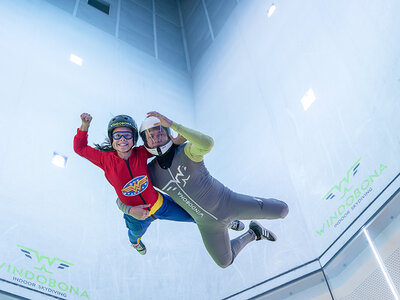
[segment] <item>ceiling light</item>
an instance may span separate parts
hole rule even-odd
[[[316,99],[315,95],[312,89],[310,88],[306,93],[301,100],[302,105],[304,110],[307,111],[308,109],[311,105]]]
[[[71,54],[70,57],[70,61],[80,66],[82,66],[82,62],[83,62],[82,58],[79,57],[73,54]]]
[[[53,157],[51,161],[54,165],[61,168],[65,168],[66,167],[67,159],[69,158],[56,152],[53,152]]]
[[[276,6],[273,2],[267,11],[267,16],[270,17],[271,17],[273,13],[274,13],[276,9]]]

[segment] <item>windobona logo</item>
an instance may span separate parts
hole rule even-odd
[[[332,187],[329,191],[324,197],[323,200],[328,200],[332,199],[336,197],[336,194],[339,194],[343,193],[342,197],[339,199],[343,199],[343,198],[349,190],[348,189],[350,178],[355,176],[357,174],[358,168],[360,165],[361,158],[355,162],[351,168],[347,171],[347,175],[341,180],[339,184]],[[352,174],[352,176],[349,175]]]
[[[22,253],[24,253],[27,258],[33,259],[32,256],[34,257],[36,262],[41,266],[40,268],[36,267],[34,268],[40,271],[43,271],[49,274],[54,274],[46,269],[50,268],[64,269],[74,265],[66,261],[56,258],[50,259],[49,257],[45,256],[40,256],[38,252],[38,251],[19,245],[16,246],[20,248],[20,249]],[[46,267],[47,264],[47,268]]]
[[[359,158],[348,170],[344,177],[326,193],[322,199],[322,201],[334,201],[338,202],[338,206],[335,211],[331,212],[325,221],[316,232],[320,237],[328,230],[333,227],[335,228],[347,218],[351,213],[359,208],[359,206],[368,196],[372,192],[375,181],[380,177],[387,166],[381,163],[380,166],[375,169],[368,172],[366,176],[361,177],[359,170],[364,166],[361,163],[362,158]]]
[[[39,251],[20,245],[16,245],[19,249],[21,253],[31,261],[38,266],[30,269],[0,261],[0,272],[5,272],[12,276],[12,281],[32,289],[54,296],[60,296],[66,298],[70,295],[89,299],[89,296],[86,290],[72,285],[62,281],[56,280],[50,276],[55,272],[61,271],[62,272],[72,266],[74,264],[58,258],[50,258],[39,254]]]

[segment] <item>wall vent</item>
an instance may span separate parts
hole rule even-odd
[[[108,15],[109,15],[110,5],[111,4],[107,2],[102,0],[88,0],[88,4],[99,10]]]

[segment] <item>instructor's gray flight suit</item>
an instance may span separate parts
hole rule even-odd
[[[254,240],[256,236],[252,230],[247,232],[231,241],[228,232],[228,225],[232,220],[271,219],[284,218],[288,213],[288,207],[286,203],[276,199],[255,197],[236,193],[232,191],[210,175],[201,157],[201,161],[197,162],[190,159],[186,153],[194,141],[201,141],[201,137],[205,135],[174,123],[170,127],[187,139],[188,143],[177,146],[169,150],[175,151],[171,166],[167,169],[162,169],[156,158],[148,164],[152,184],[167,194],[193,217],[201,233],[204,245],[211,256],[220,267],[224,268],[230,265],[238,253],[250,242]]]

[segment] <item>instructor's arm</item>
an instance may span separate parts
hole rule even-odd
[[[214,144],[214,142],[212,138],[199,132],[195,130],[184,127],[184,126],[172,121],[158,112],[153,111],[148,113],[148,116],[152,116],[156,117],[160,119],[160,123],[154,125],[160,125],[166,127],[170,127],[189,141],[186,145],[184,149],[185,153],[192,161],[199,162],[203,160],[204,155],[211,151]]]

